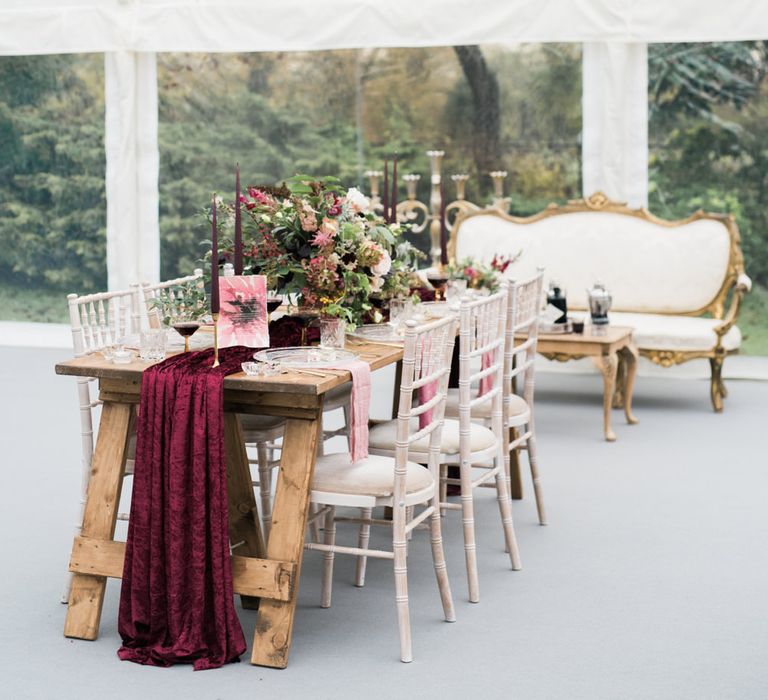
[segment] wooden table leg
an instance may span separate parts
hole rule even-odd
[[[104,540],[113,540],[129,439],[129,433],[134,413],[132,404],[107,401],[103,405],[97,441],[94,454],[84,513],[81,536]],[[74,573],[64,629],[64,636],[91,640],[97,639],[107,577]]]
[[[229,508],[229,532],[230,544],[234,546],[233,553],[241,556],[263,558],[267,555],[252,483],[249,464],[239,420],[236,413],[225,413],[224,431]],[[258,609],[260,599],[256,597],[241,595],[241,605],[247,609]]]
[[[611,414],[618,362],[617,354],[614,352],[603,355],[591,357],[594,363],[602,373],[604,382],[604,429],[605,439],[610,442],[615,441],[616,436],[611,427]]]
[[[511,498],[515,500],[523,499],[524,495],[523,483],[521,475],[520,461],[519,456],[519,451],[516,449],[510,453],[510,488]],[[511,443],[518,438],[518,429],[513,427],[509,429],[509,442]]]
[[[624,401],[623,406],[626,418],[628,424],[636,424],[639,422],[632,413],[632,404],[634,384],[637,371],[638,358],[639,354],[637,348],[631,344],[626,346],[620,351],[625,369],[623,394]]]
[[[253,664],[282,668],[287,666],[292,636],[302,558],[310,489],[320,428],[319,412],[316,419],[287,419],[273,511],[273,521],[267,548],[268,558],[292,562],[296,564],[294,589],[290,601],[263,599],[260,605],[254,638],[251,660]]]

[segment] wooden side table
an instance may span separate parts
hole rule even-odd
[[[623,408],[629,425],[638,423],[632,412],[632,396],[637,367],[638,351],[632,340],[633,328],[609,325],[603,327],[587,326],[587,331],[583,334],[570,333],[564,334],[540,333],[538,337],[538,352],[547,358],[563,362],[585,357],[589,357],[602,374],[604,383],[604,429],[605,439],[610,442],[615,441],[616,436],[611,427],[611,411],[613,407]]]

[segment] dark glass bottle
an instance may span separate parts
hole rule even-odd
[[[547,296],[547,301],[549,305],[551,305],[563,313],[553,323],[560,324],[564,324],[568,321],[567,308],[567,303],[565,293],[555,282],[551,282],[550,285]]]

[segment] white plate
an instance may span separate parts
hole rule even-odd
[[[440,301],[442,302],[423,302],[416,306],[415,308],[425,314],[426,318],[443,318],[453,313],[450,305],[446,302]]]
[[[347,333],[349,336],[361,340],[376,341],[394,343],[402,343],[404,340],[404,335],[388,323],[382,323],[380,324],[367,324],[356,328],[354,332]]]
[[[334,350],[317,347],[300,346],[296,347],[277,348],[258,351],[253,355],[256,361],[278,363],[284,367],[309,368],[331,367],[338,364],[359,358],[357,353],[340,349]]]

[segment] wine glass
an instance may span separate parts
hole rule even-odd
[[[201,322],[197,315],[186,311],[182,311],[172,320],[172,327],[184,338],[185,346],[184,352],[189,353],[189,338],[201,327]]]
[[[283,302],[283,297],[275,291],[267,291],[266,304],[268,313],[267,322],[268,324],[271,323],[271,319],[272,313],[278,309]]]
[[[435,291],[435,302],[443,301],[445,297],[445,291],[448,280],[448,276],[446,272],[437,270],[428,274],[427,278],[428,282],[432,285]]]

